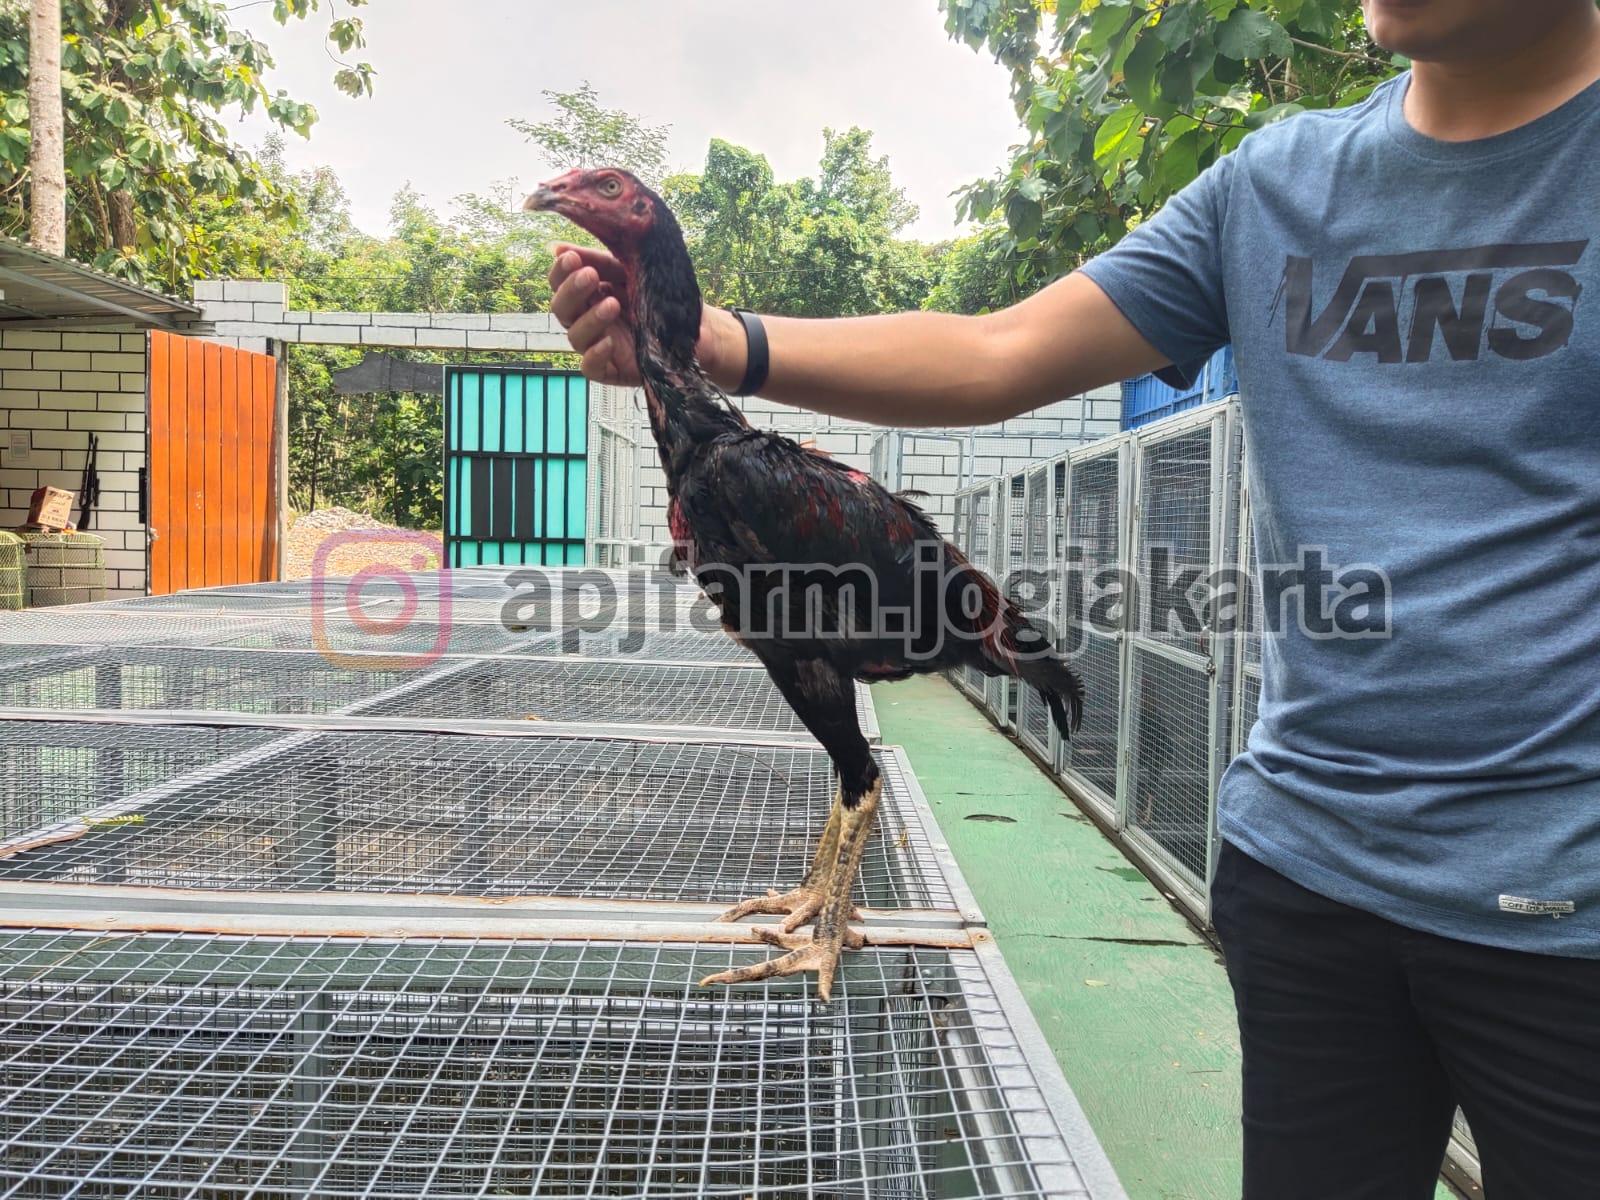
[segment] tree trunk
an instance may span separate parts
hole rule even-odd
[[[110,193],[109,202],[109,230],[112,250],[133,251],[137,240],[137,226],[133,194],[125,189]]]
[[[66,248],[66,188],[64,168],[64,126],[61,87],[61,0],[31,0],[28,95],[30,122],[30,242],[38,249],[64,256]]]

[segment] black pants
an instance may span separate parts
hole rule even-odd
[[[1225,843],[1213,885],[1213,916],[1236,997],[1243,1051],[1244,1200],[1428,1200],[1432,1195],[1457,1103],[1469,1119],[1482,1159],[1486,1200],[1593,1200],[1600,1195],[1600,962],[1497,949],[1418,932],[1314,894]]]

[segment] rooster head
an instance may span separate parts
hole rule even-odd
[[[634,175],[619,168],[603,167],[592,169],[575,168],[540,185],[524,202],[524,210],[556,212],[592,234],[620,259],[636,255],[640,244],[655,226],[660,199]]]
[[[692,363],[701,323],[702,297],[680,227],[669,206],[635,175],[618,167],[576,168],[542,184],[524,201],[524,210],[556,212],[595,236],[620,262],[627,281],[623,294],[624,311],[635,328],[655,338],[665,355],[679,363]]]

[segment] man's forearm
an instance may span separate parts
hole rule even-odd
[[[998,313],[973,317],[930,312],[825,320],[765,317],[772,363],[762,397],[852,419],[897,426],[962,426],[995,422],[1149,369],[1165,360],[1136,335],[1094,285],[1082,277],[1070,277],[1026,302]],[[746,364],[745,330],[730,313],[708,312],[705,332],[712,376],[727,390],[739,386]]]

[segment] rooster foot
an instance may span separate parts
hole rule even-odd
[[[863,934],[845,927],[808,937],[759,926],[754,932],[763,941],[789,952],[783,955],[744,967],[721,972],[701,979],[700,986],[741,984],[810,971],[817,972],[817,996],[824,1004],[829,1000],[839,958],[844,948],[859,949],[865,944]]]
[[[701,981],[701,986],[744,983],[816,970],[818,999],[828,1001],[843,948],[859,949],[865,944],[862,934],[849,928],[846,922],[860,917],[849,899],[881,793],[881,780],[874,780],[866,793],[852,807],[836,804],[806,882],[789,894],[775,894],[735,907],[723,919],[737,919],[732,915],[744,911],[787,911],[790,915],[779,930],[760,926],[754,931],[761,940],[788,952],[758,964],[714,974]],[[808,920],[814,923],[809,940],[793,931]]]
[[[766,895],[745,900],[729,909],[718,918],[718,922],[734,922],[754,914],[787,914],[787,919],[781,923],[782,931],[787,934],[814,920],[820,912],[827,899],[825,888],[803,884],[786,893],[780,893],[774,889],[769,889]],[[850,920],[861,920],[862,916],[858,908],[851,907]]]

